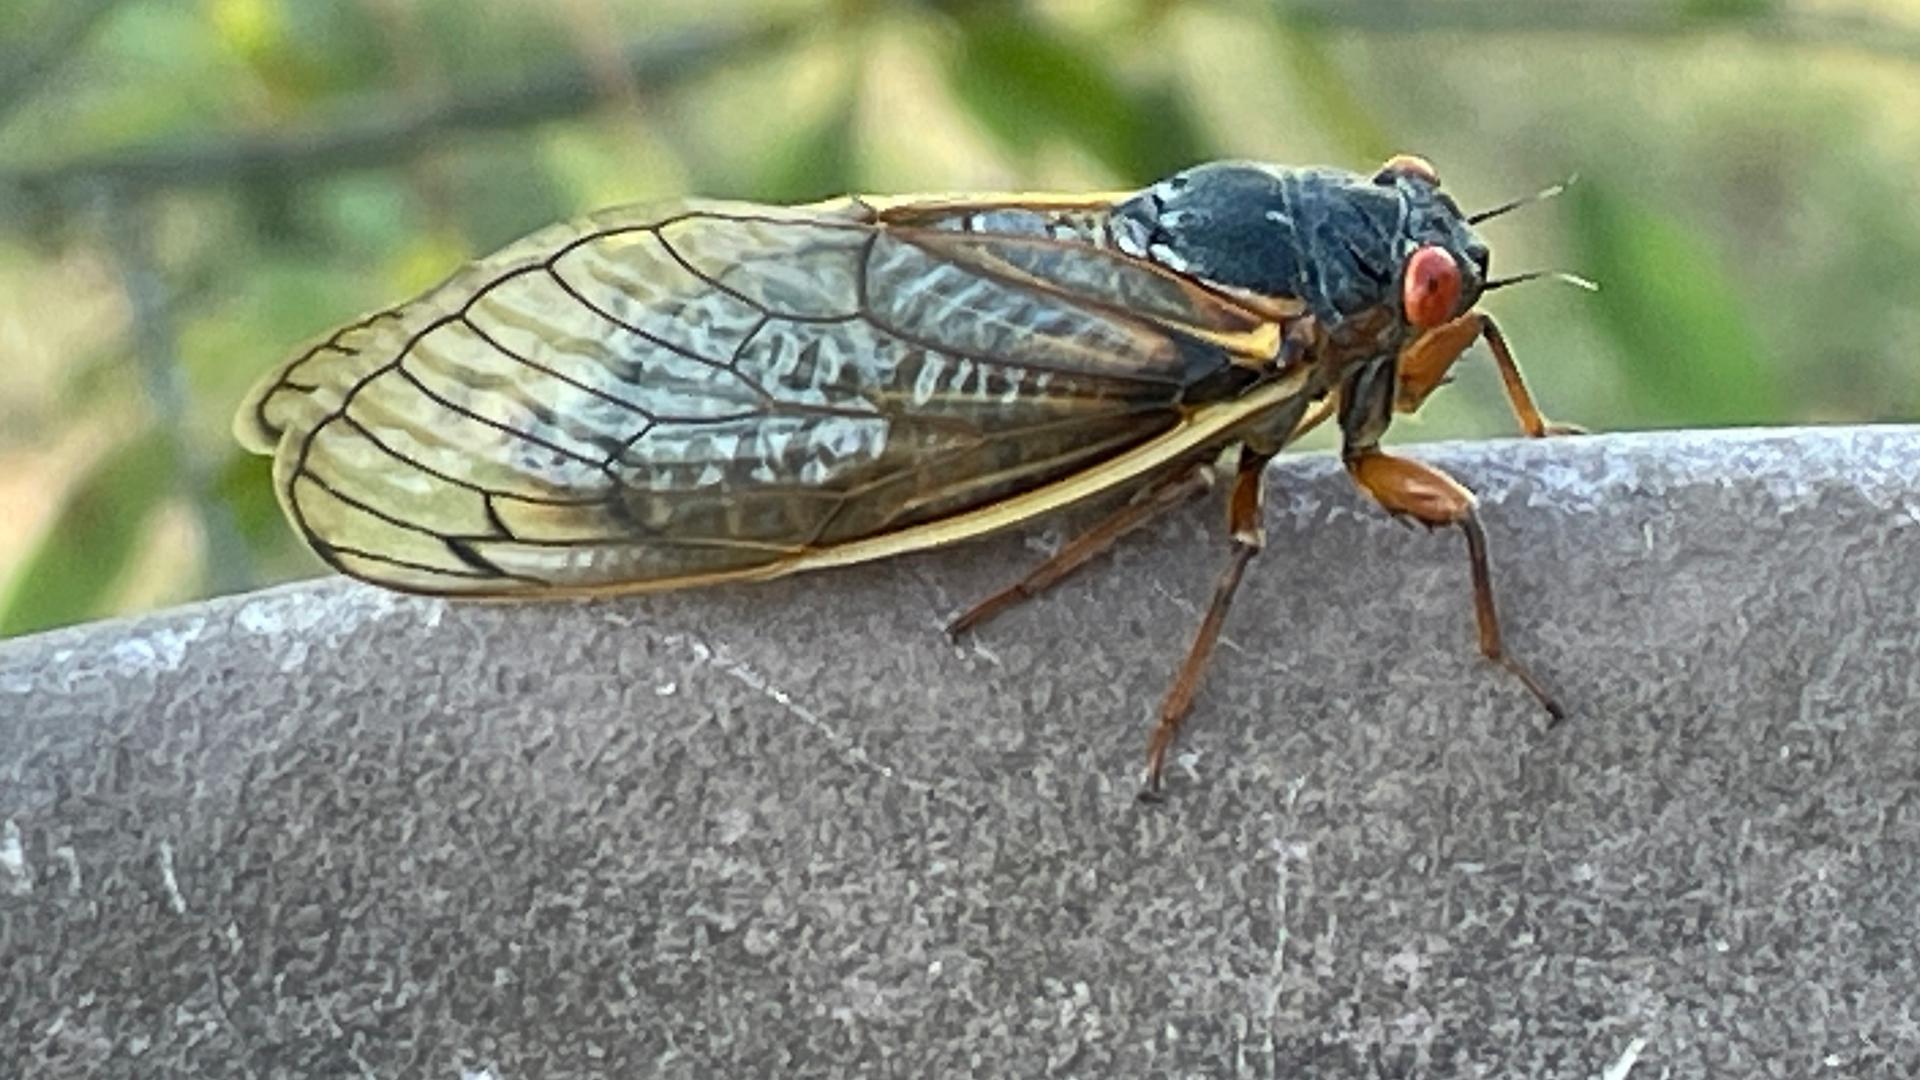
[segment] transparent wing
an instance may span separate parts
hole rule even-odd
[[[1080,243],[893,228],[853,200],[802,209],[707,203],[616,210],[540,232],[470,266],[419,300],[348,325],[291,360],[254,390],[235,423],[243,444],[275,455],[275,484],[288,515],[319,554],[345,573],[402,590],[462,594],[612,591],[775,574],[822,550],[967,512],[1086,468],[1161,435],[1207,399],[1232,395],[1254,379],[1253,368],[1234,363],[1233,344],[1272,336],[1250,312],[1148,266]]]

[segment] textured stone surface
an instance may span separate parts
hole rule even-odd
[[[1460,540],[1401,529],[1364,504],[1326,457],[1291,459],[1273,471],[1269,552],[1254,564],[1162,806],[1133,800],[1148,720],[1224,555],[1214,508],[1177,514],[1061,588],[955,647],[939,625],[1086,516],[951,550],[757,586],[593,603],[476,607],[388,595],[333,579],[0,645],[0,1075],[11,1076],[1170,1076],[1906,1076],[1920,1060],[1920,428],[1616,437],[1423,449],[1483,494],[1512,644],[1570,705],[1571,721],[1548,733],[1530,698],[1474,652]]]

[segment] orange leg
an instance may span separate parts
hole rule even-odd
[[[1146,489],[1135,499],[1063,546],[1019,581],[992,594],[956,618],[947,628],[949,635],[956,637],[1002,612],[1041,593],[1109,549],[1124,536],[1171,509],[1212,489],[1214,481],[1212,466],[1203,464],[1188,468]]]
[[[1531,437],[1582,433],[1578,426],[1549,422],[1536,406],[1504,336],[1491,316],[1472,310],[1454,320],[1431,329],[1406,348],[1399,357],[1399,384],[1394,411],[1409,413],[1417,410],[1429,395],[1443,383],[1452,366],[1475,340],[1484,337],[1492,353],[1513,411],[1521,429]]]
[[[1466,535],[1471,566],[1480,649],[1487,658],[1507,668],[1536,697],[1555,723],[1565,718],[1564,709],[1525,667],[1505,652],[1495,604],[1485,535],[1477,517],[1473,495],[1449,476],[1429,466],[1369,448],[1348,455],[1346,466],[1356,482],[1390,513],[1408,516],[1433,528],[1457,524]]]
[[[1429,395],[1445,382],[1454,364],[1482,333],[1481,315],[1476,312],[1469,312],[1453,320],[1430,329],[1402,350],[1398,363],[1398,388],[1394,407],[1396,412],[1409,413],[1417,411]]]
[[[1150,737],[1145,782],[1139,797],[1146,801],[1157,801],[1162,789],[1165,758],[1191,708],[1202,677],[1248,563],[1264,546],[1262,491],[1262,473],[1272,455],[1259,453],[1248,447],[1243,449],[1228,507],[1231,552],[1229,564],[1218,579],[1208,611],[1161,706],[1158,722]]]

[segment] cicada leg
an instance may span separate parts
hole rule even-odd
[[[1191,708],[1201,680],[1246,567],[1264,546],[1262,483],[1264,468],[1273,455],[1244,446],[1227,507],[1231,553],[1229,562],[1216,584],[1212,599],[1181,666],[1161,706],[1158,722],[1150,736],[1145,781],[1139,798],[1148,801],[1157,800],[1162,788],[1165,758]]]
[[[1470,561],[1480,648],[1484,656],[1508,669],[1536,697],[1555,723],[1565,718],[1563,707],[1526,668],[1506,652],[1493,593],[1486,537],[1476,513],[1476,501],[1472,493],[1443,472],[1422,463],[1390,455],[1372,447],[1348,453],[1345,465],[1359,486],[1391,513],[1405,515],[1434,528],[1457,524],[1466,536]]]
[[[1467,489],[1441,471],[1418,462],[1389,455],[1378,448],[1407,383],[1395,368],[1407,358],[1404,351],[1399,358],[1390,357],[1367,365],[1350,374],[1339,391],[1344,464],[1357,484],[1390,513],[1419,521],[1431,528],[1459,526],[1467,537],[1481,652],[1513,673],[1541,703],[1555,723],[1564,718],[1564,710],[1527,669],[1506,653],[1494,598],[1485,534],[1476,515],[1476,499]]]
[[[1495,359],[1511,408],[1523,432],[1531,437],[1584,433],[1577,425],[1549,422],[1535,404],[1503,333],[1490,315],[1472,310],[1458,318],[1428,330],[1400,353],[1395,411],[1409,413],[1417,410],[1429,395],[1443,383],[1452,366],[1475,340],[1484,337]]]
[[[1000,613],[1043,592],[1112,547],[1120,539],[1164,513],[1211,490],[1215,481],[1211,463],[1201,463],[1176,473],[1147,488],[1134,499],[1076,537],[1017,582],[990,595],[953,620],[947,628],[949,635],[956,637]]]

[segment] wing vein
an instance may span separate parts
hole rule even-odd
[[[489,581],[503,578],[518,581],[540,588],[552,588],[553,582],[533,576],[507,572],[496,567],[491,573],[478,568],[463,570],[427,565],[384,554],[351,547],[332,544],[316,538],[320,550],[336,553],[330,561],[345,574],[351,571],[338,563],[337,556],[345,555],[408,570],[476,581]],[[401,583],[387,583],[389,587],[400,591],[438,595],[423,589],[409,587]]]
[[[1038,246],[1038,238],[1009,233],[942,233],[937,230],[904,229],[893,232],[897,238],[950,265],[957,265],[1010,287],[1038,292],[1071,304],[1099,310],[1132,324],[1174,333],[1195,341],[1191,325],[1142,315],[1140,311],[1092,294],[1081,293],[1013,264],[994,265],[994,261],[970,252],[975,257],[963,261],[943,250],[944,245],[964,249],[968,238],[985,237],[1023,246]],[[1175,281],[1176,285],[1193,288],[1244,317],[1251,326],[1263,320],[1228,298],[1193,281]],[[1111,252],[1089,246],[1089,254],[1121,262],[1121,257]],[[1165,279],[1166,272],[1149,264],[1139,264],[1138,270]]]
[[[1177,387],[1183,385],[1180,376],[1152,377],[1136,372],[1096,371],[1012,359],[937,341],[899,327],[876,312],[870,296],[868,269],[874,243],[869,242],[858,263],[856,276],[857,300],[861,317],[870,325],[906,344],[940,354],[959,357],[984,365],[1072,377],[1095,377]],[[947,265],[958,265],[949,260],[941,259]]]
[[[550,259],[544,266],[545,272],[574,300],[606,321],[654,345],[694,362],[723,373],[737,375],[728,366],[656,335],[616,316],[588,298],[561,273],[559,267]]]
[[[601,400],[635,413],[651,422],[657,419],[649,410],[635,403],[569,376],[505,346],[472,320],[466,313],[462,312],[458,319],[484,342],[501,354],[519,363]]]
[[[767,316],[801,324],[834,324],[848,322],[861,317],[859,313],[844,315],[804,315],[788,313],[776,314],[764,304],[737,290],[698,268],[680,253],[660,230],[664,225],[654,229],[656,238],[668,255],[690,275],[714,289],[734,298]],[[796,257],[806,250],[781,253],[787,257]],[[750,266],[750,262],[743,261],[732,265],[738,267]],[[870,238],[865,246],[870,247],[872,242]]]
[[[423,394],[451,411],[461,414],[479,423],[528,442],[580,463],[598,468],[603,468],[600,462],[565,447],[486,416],[454,402],[433,390],[402,362],[397,362],[391,371],[410,383]]]
[[[350,413],[345,413],[339,418],[358,432],[370,443],[382,452],[439,480],[479,494],[488,499],[501,498],[542,505],[583,507],[605,504],[609,499],[563,499],[519,494],[487,486],[449,474],[395,449],[378,436],[371,428]]]

